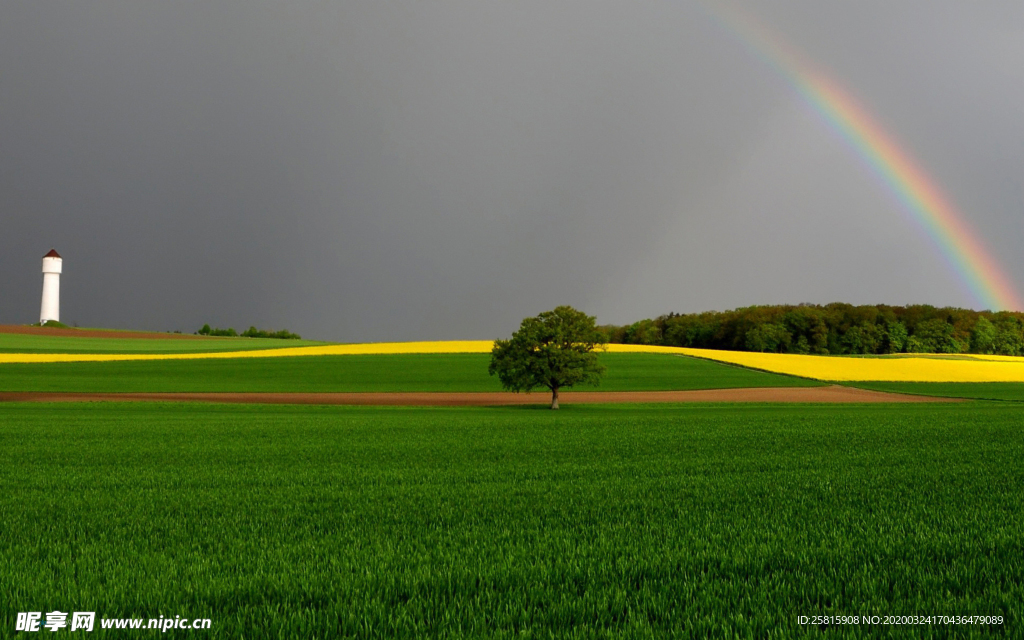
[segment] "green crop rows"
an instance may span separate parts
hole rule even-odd
[[[249,338],[187,338],[169,337],[165,339],[155,338],[122,338],[63,336],[52,336],[29,334],[0,333],[0,353],[172,353],[236,351],[320,345],[325,343],[310,341]]]
[[[558,412],[528,408],[468,409],[126,404],[0,404],[0,617],[11,631],[16,611],[96,611],[98,616],[210,617],[213,637],[426,638],[606,638],[974,637],[993,632],[1020,637],[1024,581],[1024,407],[1006,403],[958,405],[791,406],[661,405],[569,406]],[[1003,627],[851,627],[820,630],[796,625],[799,614],[1002,614]]]
[[[121,392],[144,391],[188,392],[222,391],[229,392],[500,391],[500,383],[487,373],[489,354],[419,354],[415,355],[361,355],[231,359],[22,364],[0,364],[0,391],[62,391]],[[603,354],[601,359],[609,368],[598,389],[610,391],[635,390],[671,390],[781,386],[816,386],[822,383],[803,379],[754,371],[692,358],[646,354]]]
[[[940,383],[918,382],[903,383],[895,382],[858,382],[850,384],[861,388],[893,392],[921,395],[977,399],[1016,401],[1024,401],[1024,383],[1004,382],[964,383]]]

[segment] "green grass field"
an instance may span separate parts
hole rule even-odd
[[[4,333],[0,332],[0,353],[180,353],[249,350],[319,345],[326,343],[303,340],[289,340],[231,337],[227,338],[211,337],[154,339],[150,338],[117,338],[37,335]]]
[[[1010,401],[1024,401],[1024,383],[925,383],[873,382],[857,382],[850,385],[856,387],[875,390],[933,396]]]
[[[125,392],[137,391],[200,392],[209,391],[244,392],[500,391],[501,387],[496,377],[488,376],[489,354],[403,354],[384,355],[309,356],[280,358],[20,364],[0,364],[0,391],[60,391]],[[816,386],[822,383],[804,379],[754,371],[698,359],[656,354],[603,354],[600,359],[609,368],[598,389],[612,391],[635,390],[671,390],[781,386]]]
[[[211,637],[502,638],[825,637],[969,637],[1021,631],[1017,611],[1024,597],[1023,503],[1024,405],[982,402],[951,406],[570,405],[557,412],[531,407],[474,409],[163,404],[0,404],[0,589],[4,619],[12,625],[17,611],[96,611],[99,617],[184,617],[213,619]],[[0,391],[498,391],[501,385],[487,374],[488,354],[431,354],[211,360],[0,365]],[[759,372],[698,359],[656,354],[603,354],[608,370],[598,390],[618,391],[820,385],[815,381]],[[309,342],[229,339],[131,340],[0,335],[0,351],[157,352],[295,346]],[[800,628],[797,615],[1002,614],[1004,627],[900,627]],[[866,388],[963,397],[1024,399],[1024,385],[856,384]]]
[[[406,638],[981,637],[991,631],[1019,638],[1024,590],[1024,408],[1003,402],[959,405],[791,406],[668,405],[568,406],[559,412],[528,408],[448,409],[152,404],[0,404],[0,609],[10,630],[17,611],[96,611],[98,617],[211,617],[213,637]],[[1003,627],[896,627],[800,628],[799,614],[1002,614]]]

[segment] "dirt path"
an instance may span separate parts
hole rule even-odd
[[[114,401],[247,403],[282,404],[439,406],[548,405],[549,395],[542,393],[523,394],[505,393],[444,393],[432,392],[410,393],[79,393],[54,392],[0,392],[0,402],[91,402]],[[679,403],[702,402],[751,403],[777,402],[782,403],[891,403],[960,402],[956,399],[938,398],[864,390],[834,385],[825,387],[759,388],[675,391],[598,392],[564,392],[559,395],[561,404],[620,403]]]
[[[0,325],[0,333],[39,335],[62,337],[117,338],[160,339],[201,339],[206,337],[189,334],[181,334],[154,332],[136,331],[97,330],[72,328],[46,327],[38,327],[23,325]]]

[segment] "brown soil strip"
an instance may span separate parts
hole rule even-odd
[[[39,335],[66,337],[115,338],[162,339],[203,339],[207,337],[190,334],[181,334],[154,332],[136,331],[92,330],[88,329],[49,327],[38,327],[22,325],[0,325],[0,333]]]
[[[48,392],[0,392],[0,402],[84,402],[117,401],[247,403],[284,404],[356,405],[449,406],[548,405],[551,397],[542,393],[524,394],[502,393],[259,393],[83,393]],[[681,391],[589,392],[564,392],[559,395],[561,404],[620,403],[679,403],[702,402],[748,403],[903,403],[957,402],[961,400],[871,391],[834,385],[823,387],[754,388]]]

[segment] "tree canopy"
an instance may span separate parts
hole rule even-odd
[[[610,342],[716,349],[808,354],[974,353],[1024,356],[1024,313],[982,311],[925,305],[896,306],[833,304],[824,305],[783,305],[746,307],[729,311],[688,314],[668,314],[655,319],[642,320],[626,326],[607,326],[599,327]]]
[[[518,392],[543,387],[552,392],[551,409],[558,409],[559,390],[585,383],[598,383],[606,368],[599,363],[597,350],[608,340],[595,326],[595,318],[568,306],[560,306],[552,310],[523,320],[520,327],[509,340],[496,340],[493,349],[488,373],[497,375],[504,389]]]

